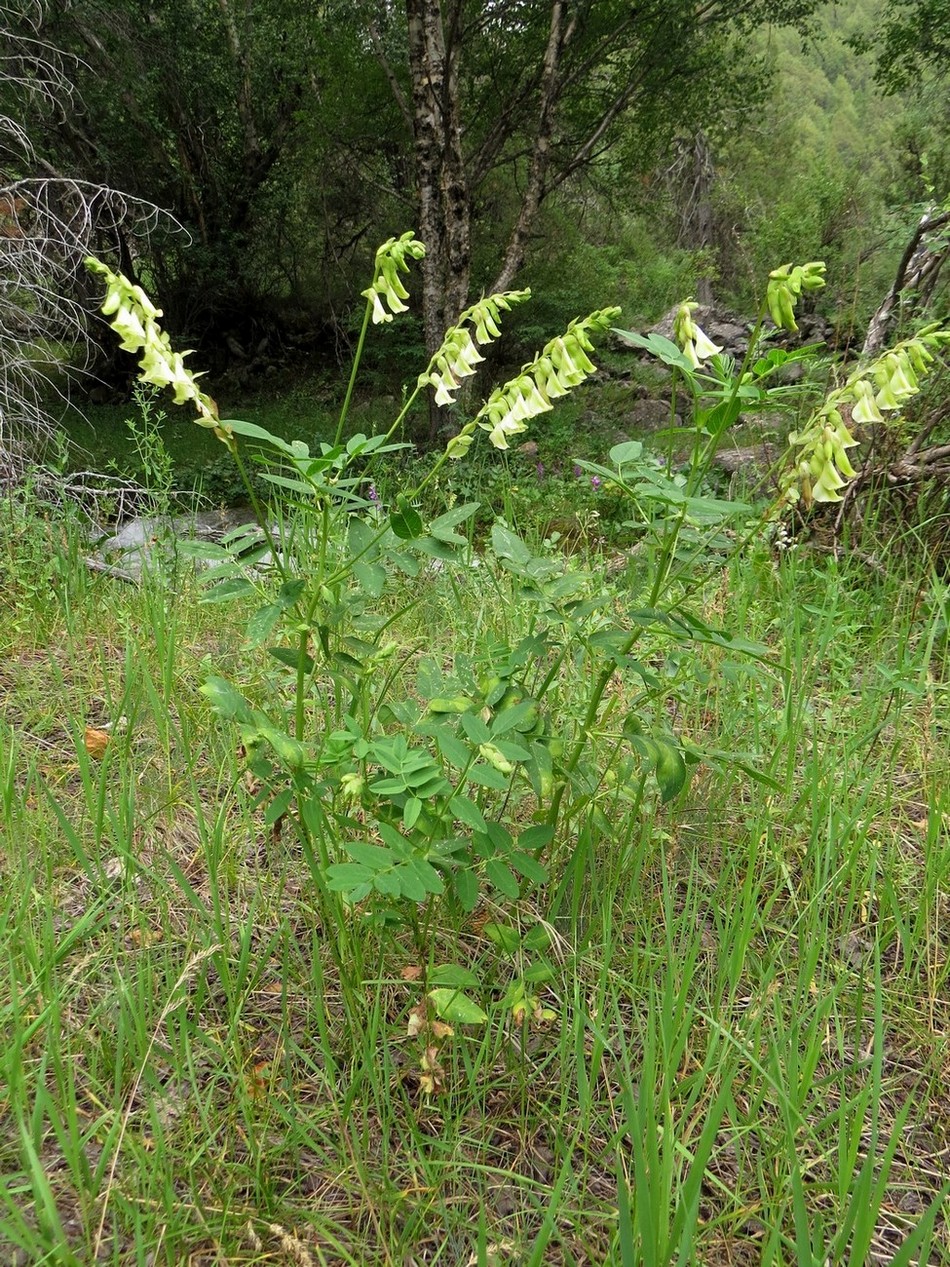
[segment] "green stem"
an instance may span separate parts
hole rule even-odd
[[[737,399],[740,387],[756,352],[767,308],[764,301],[749,339],[745,356],[739,369],[733,379],[732,390],[727,400],[729,406]],[[687,488],[688,494],[692,494],[708,468],[718,449],[726,429],[722,427],[717,434],[710,436],[691,473]]]
[[[271,550],[272,562],[282,581],[287,582],[290,578],[282,556],[271,538],[266,511],[256,491],[248,473],[236,440],[229,447],[239,472],[240,477],[247,492],[256,521],[260,527],[265,538],[271,540]]]
[[[387,675],[377,694],[375,703],[366,720],[365,733],[369,734],[370,726],[375,720],[379,710],[388,698],[389,689],[403,670],[426,644],[420,643],[412,646],[395,664]],[[407,608],[397,613],[376,632],[376,640],[377,646],[381,632],[394,620],[406,612]]]
[[[417,385],[406,401],[402,409],[386,433],[385,439],[389,440],[398,429],[420,393],[422,386],[419,382]],[[368,465],[371,465],[372,459]]]
[[[310,597],[299,632],[295,693],[295,735],[298,740],[302,740],[305,727],[305,700],[304,689],[306,680],[305,662],[309,647],[309,637],[315,613],[321,599],[320,590]],[[328,587],[342,580],[352,572],[353,565],[370,552],[389,530],[388,520],[360,551],[346,560],[337,570],[323,580],[322,588]],[[411,498],[417,497],[448,459],[444,451],[428,474],[417,487],[407,495]],[[319,573],[322,577],[325,567],[325,548],[329,531],[328,506],[324,505],[323,512],[324,516]],[[403,414],[409,409],[416,392],[404,408]]]
[[[295,688],[295,737],[299,743],[303,741],[305,729],[305,706],[306,660],[309,653],[309,626],[305,625],[300,628],[298,636],[298,647]]]
[[[552,827],[556,827],[564,795],[571,776],[577,767],[590,738],[590,732],[596,721],[605,692],[616,671],[616,662],[611,662],[599,671],[581,725],[579,734],[569,754],[547,815],[547,821]],[[668,526],[662,541],[660,556],[648,603],[653,608],[671,578],[674,552],[686,515],[686,505]],[[724,430],[711,437],[699,453],[694,450],[694,460],[686,490],[689,496],[695,492],[719,446]],[[737,398],[739,389],[756,349],[765,313],[764,305],[750,337],[744,361],[734,379],[731,394],[727,399],[731,404]],[[642,628],[630,633],[621,648],[619,658],[628,656],[642,634]]]
[[[340,443],[345,423],[350,407],[369,323],[372,310],[372,301],[368,299],[355,353],[353,360],[349,379],[334,439],[334,447]]]
[[[539,688],[533,691],[534,696],[538,699],[543,699],[559,672],[566,656],[567,652],[567,647],[565,644],[559,651],[544,678]]]
[[[675,365],[671,372],[671,394],[669,428],[669,435],[667,449],[667,459],[666,472],[668,478],[672,475],[675,443],[675,425],[678,381],[679,375]]]
[[[387,521],[360,551],[351,557],[324,582],[328,586],[342,579],[351,572],[353,564],[369,553],[373,548],[389,531],[389,522]],[[412,500],[418,497],[448,460],[448,453],[444,450],[432,468],[420,483],[406,495],[407,500]]]

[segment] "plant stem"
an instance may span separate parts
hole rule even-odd
[[[264,507],[253,485],[240,452],[239,446],[235,438],[233,446],[229,446],[232,455],[249,498],[256,521],[266,539],[271,539],[271,553],[273,565],[283,581],[288,581],[290,577],[281,554],[276,548],[268,527],[268,517]]]
[[[334,447],[340,443],[346,419],[348,415],[369,323],[372,309],[372,302],[368,299],[355,353],[353,360],[349,379],[334,439]]]
[[[606,690],[616,671],[616,660],[628,656],[643,632],[636,628],[622,645],[619,655],[600,670],[595,681],[577,738],[564,766],[562,776],[555,790],[547,816],[547,822],[552,828],[556,827],[565,791],[589,741]],[[647,606],[654,607],[671,579],[673,557],[687,511],[685,502],[676,518],[668,524],[664,533],[654,581]],[[686,486],[687,496],[694,495],[719,447],[725,427],[708,439],[702,449],[694,448],[692,466]],[[730,404],[736,400],[742,381],[754,354],[760,335],[765,313],[764,303],[749,339],[744,360],[733,380],[731,393],[727,399]],[[736,549],[742,548],[743,542]]]

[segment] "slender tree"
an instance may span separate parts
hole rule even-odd
[[[764,22],[804,24],[816,6],[811,0],[752,0],[743,7],[711,0],[698,6],[691,0],[556,0],[501,3],[496,0],[405,0],[405,70],[400,69],[397,13],[389,3],[377,4],[368,30],[412,137],[418,204],[418,230],[428,246],[424,284],[424,326],[430,350],[467,301],[471,283],[474,225],[485,221],[501,175],[518,191],[507,220],[490,219],[499,264],[489,289],[509,288],[523,266],[543,200],[619,146],[630,177],[649,168],[672,137],[685,126],[692,132],[719,118],[738,100],[747,100],[764,81],[765,65],[737,47],[746,33]]]

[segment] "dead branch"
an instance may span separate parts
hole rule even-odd
[[[893,283],[885,298],[871,319],[861,354],[862,361],[875,356],[885,345],[889,329],[896,315],[902,295],[916,291],[918,307],[933,292],[940,270],[950,254],[950,243],[933,250],[928,238],[950,223],[950,211],[936,212],[932,207],[921,218],[903,254]]]
[[[89,281],[83,262],[90,253],[136,255],[161,220],[175,224],[157,205],[129,197],[108,187],[62,178],[21,179],[0,187],[0,450],[8,458],[3,464],[4,478],[14,477],[22,464],[15,459],[24,440],[48,440],[56,428],[51,412],[53,401],[66,401],[71,378],[93,376],[95,341],[90,336],[101,297]]]

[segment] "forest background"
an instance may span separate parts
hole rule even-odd
[[[948,182],[947,105],[940,78],[947,20],[940,3],[821,5],[793,2],[705,6],[698,18],[689,5],[506,6],[345,4],[240,6],[225,0],[203,8],[176,0],[161,5],[88,3],[5,9],[11,53],[0,89],[8,225],[30,238],[37,224],[15,227],[19,204],[37,206],[26,183],[63,176],[89,193],[102,185],[127,196],[80,229],[81,245],[111,258],[161,296],[167,326],[180,345],[196,348],[229,402],[260,393],[272,400],[335,375],[358,335],[361,291],[378,241],[411,226],[427,243],[423,290],[408,320],[382,332],[371,353],[388,389],[398,389],[406,359],[436,347],[442,331],[470,298],[517,283],[535,292],[531,308],[515,314],[501,352],[511,363],[530,355],[552,327],[606,302],[622,305],[628,326],[647,325],[689,292],[748,316],[764,274],[792,257],[826,260],[829,283],[819,302],[843,348],[858,336],[893,279],[897,261],[922,211],[939,203]],[[132,360],[116,351],[98,326],[92,400],[128,392]],[[50,184],[47,210],[71,227],[81,219],[63,188]],[[60,282],[87,309],[91,290],[69,258]]]

